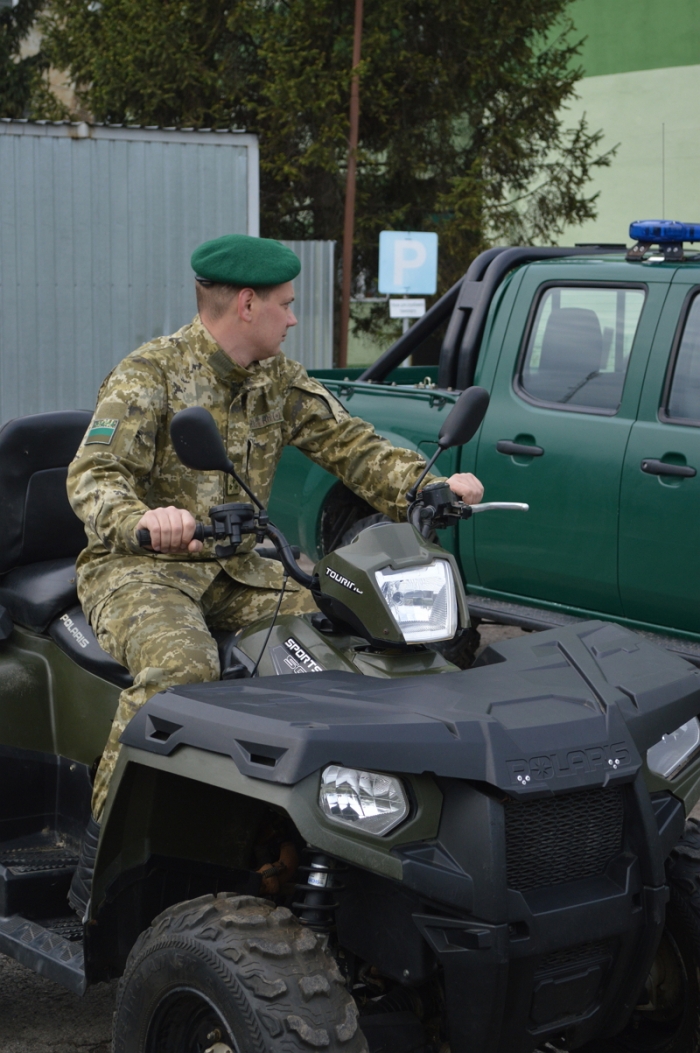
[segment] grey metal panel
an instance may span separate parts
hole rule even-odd
[[[0,120],[0,422],[24,414],[62,408],[92,408],[101,381],[121,358],[150,338],[174,331],[194,317],[196,307],[189,258],[197,244],[226,232],[257,233],[257,214],[251,224],[250,206],[257,203],[257,186],[251,198],[251,157],[257,174],[257,142],[254,136],[236,133],[194,133]]]
[[[333,368],[333,319],[334,257],[335,241],[284,241],[300,258],[303,268],[294,283],[295,289],[294,311],[299,324],[288,332],[283,347],[286,356],[301,362],[307,368]]]

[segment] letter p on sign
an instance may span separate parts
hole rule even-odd
[[[425,295],[435,294],[437,286],[437,260],[438,236],[434,233],[385,231],[380,234],[379,271],[379,291],[384,294]]]

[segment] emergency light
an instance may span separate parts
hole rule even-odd
[[[640,241],[656,243],[663,242],[691,242],[700,241],[700,224],[686,224],[675,221],[657,220],[648,220],[644,221],[634,221],[630,224],[629,233],[630,237]]]
[[[700,224],[687,224],[675,221],[661,220],[640,220],[631,222],[629,230],[630,237],[636,239],[636,243],[627,253],[626,260],[643,261],[652,245],[658,245],[660,261],[684,261],[683,243],[700,241]],[[657,262],[655,257],[648,262]]]

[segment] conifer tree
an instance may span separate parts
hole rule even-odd
[[[39,53],[22,57],[21,48],[34,24],[43,0],[19,0],[17,6],[0,6],[0,117],[22,118],[30,115],[32,99],[38,91],[41,75],[46,67],[46,59]]]
[[[499,241],[549,243],[565,225],[594,217],[596,197],[585,190],[593,169],[611,160],[596,153],[602,133],[589,131],[584,120],[568,129],[564,112],[581,72],[576,66],[577,45],[567,10],[569,0],[375,0],[366,5],[362,54],[355,263],[356,277],[370,288],[377,271],[378,234],[383,229],[436,230],[440,236],[440,287],[446,289],[485,245]],[[86,108],[100,121],[186,127],[244,127],[261,137],[261,233],[275,237],[341,240],[347,147],[353,0],[53,0],[43,21],[45,55],[54,66],[68,71]]]

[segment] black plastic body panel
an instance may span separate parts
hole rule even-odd
[[[546,884],[549,862],[546,843],[540,844],[543,885],[523,891],[508,887],[507,838],[504,810],[514,806],[485,787],[471,786],[459,780],[439,780],[444,802],[438,838],[433,842],[393,849],[403,864],[404,882],[423,903],[412,920],[444,973],[451,1049],[458,1053],[478,1049],[484,1053],[526,1053],[545,1042],[566,1034],[566,1048],[575,1048],[603,1033],[612,1033],[625,1024],[650,968],[662,930],[667,892],[663,861],[683,829],[683,808],[670,793],[648,796],[641,776],[620,788],[624,811],[620,843],[599,872],[582,879]],[[358,911],[347,933],[351,948],[357,943],[373,962],[376,953],[396,969],[389,951],[365,946],[358,935],[364,916]],[[366,939],[384,924],[374,913],[388,909],[371,895],[365,902]],[[574,874],[579,856],[589,847],[577,840],[576,830],[561,830]]]
[[[133,678],[127,669],[115,660],[101,648],[80,606],[76,605],[68,609],[49,626],[49,634],[57,645],[72,661],[103,679],[122,688],[128,688],[133,682]]]
[[[506,642],[490,650],[482,667],[439,676],[439,691],[427,691],[425,677],[361,680],[351,673],[324,672],[286,678],[273,677],[175,687],[150,699],[135,716],[121,738],[125,744],[166,756],[183,744],[230,756],[244,774],[290,786],[328,763],[382,770],[433,774],[486,783],[516,797],[535,797],[588,787],[630,782],[641,767],[640,753],[700,711],[700,671],[619,626],[592,621]]]

